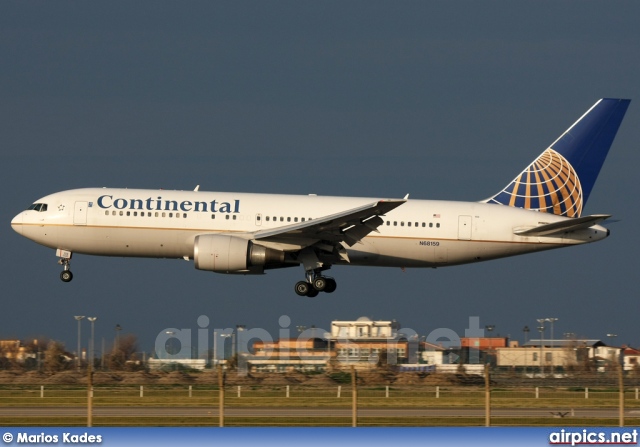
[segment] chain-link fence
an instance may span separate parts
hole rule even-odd
[[[509,371],[487,371],[485,375],[398,373],[393,375],[393,380],[371,380],[371,374],[354,372],[335,375],[287,375],[239,376],[233,372],[222,376],[212,373],[205,377],[197,374],[178,376],[193,383],[114,384],[54,384],[0,384],[0,424],[24,426],[32,425],[157,426],[413,426],[478,426],[489,425],[512,426],[611,426],[638,425],[640,421],[640,380],[632,375],[591,373],[578,375],[530,376]]]

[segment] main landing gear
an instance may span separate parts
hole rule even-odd
[[[73,279],[73,275],[70,269],[70,261],[72,253],[68,251],[59,249],[56,254],[60,257],[57,264],[63,265],[63,270],[60,274],[60,279],[64,282],[69,282]]]
[[[295,284],[295,292],[300,296],[306,296],[311,298],[316,296],[321,292],[331,293],[335,291],[337,287],[337,283],[333,278],[320,275],[319,271],[309,271],[307,274],[307,281],[300,281]]]

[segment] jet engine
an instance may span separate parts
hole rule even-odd
[[[196,236],[194,243],[194,261],[196,269],[211,271],[219,273],[261,273],[265,267],[274,267],[284,264],[284,252],[259,245],[250,240],[227,235],[207,234]]]

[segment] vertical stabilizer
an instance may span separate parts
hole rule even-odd
[[[530,165],[500,192],[485,202],[535,210],[570,217],[579,217],[592,189],[630,102],[625,99],[601,99],[567,130]]]

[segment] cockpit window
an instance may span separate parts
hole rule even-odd
[[[34,203],[27,209],[30,210],[34,210],[39,212],[43,212],[47,211],[47,204],[43,203]]]

